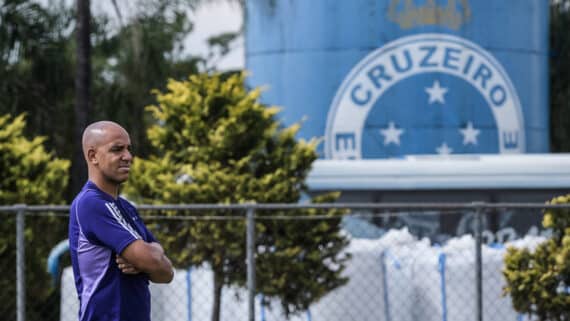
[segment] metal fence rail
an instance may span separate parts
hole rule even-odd
[[[165,226],[169,221],[178,224],[192,224],[199,221],[240,222],[244,224],[244,245],[246,249],[245,269],[242,274],[246,276],[245,309],[233,313],[246,314],[247,321],[262,320],[277,320],[283,318],[283,313],[259,304],[263,298],[256,291],[256,255],[259,250],[256,246],[256,224],[271,221],[277,225],[292,222],[326,221],[339,218],[328,214],[325,210],[342,210],[343,228],[349,232],[351,241],[361,239],[371,242],[389,231],[419,223],[420,228],[410,232],[420,241],[421,236],[431,238],[432,243],[440,243],[443,229],[449,229],[448,222],[467,215],[472,219],[469,232],[474,240],[473,257],[458,255],[458,263],[472,261],[474,295],[468,297],[468,301],[459,302],[457,298],[442,296],[439,301],[444,308],[429,306],[430,296],[418,295],[432,289],[415,284],[413,291],[408,287],[411,279],[402,279],[401,291],[388,293],[396,279],[386,279],[386,275],[403,272],[394,270],[400,263],[393,265],[387,263],[393,253],[386,251],[381,253],[381,273],[385,279],[363,281],[357,288],[372,297],[378,295],[375,289],[366,289],[367,283],[379,282],[383,292],[381,316],[351,316],[341,305],[324,308],[317,303],[303,315],[293,316],[298,319],[325,320],[336,319],[324,314],[333,313],[343,319],[365,320],[370,319],[388,320],[401,313],[393,302],[415,301],[418,306],[426,306],[425,311],[405,314],[412,320],[421,319],[413,313],[447,313],[447,306],[473,306],[474,321],[486,320],[486,313],[496,307],[486,306],[484,279],[487,273],[498,271],[487,271],[484,259],[487,249],[484,238],[488,235],[489,223],[496,217],[530,217],[536,226],[540,221],[541,211],[547,208],[570,208],[570,205],[559,205],[526,203],[341,203],[319,204],[207,204],[141,205],[137,207],[146,221]],[[0,214],[7,218],[2,243],[3,249],[0,253],[0,274],[4,274],[3,285],[11,282],[15,298],[11,298],[12,292],[7,290],[4,297],[0,297],[4,302],[4,311],[0,311],[5,316],[14,315],[18,321],[31,320],[63,320],[64,309],[59,277],[51,281],[48,273],[41,274],[33,271],[44,269],[48,254],[44,249],[53,247],[66,236],[69,206],[31,206],[19,204],[11,206],[0,206]],[[422,250],[408,252],[406,259],[413,261],[409,269],[418,268],[423,260],[420,256]],[[442,222],[438,232],[422,231],[421,223],[431,221]],[[354,223],[366,224],[366,228],[380,233],[374,237],[349,226]],[[196,311],[186,311],[183,316],[171,316],[164,320],[190,320]],[[342,296],[335,290],[323,298],[322,302],[338,302],[333,298]],[[356,271],[350,282],[354,282],[367,271]],[[460,276],[450,269],[447,276],[450,280]],[[186,270],[188,275],[194,270],[196,276],[203,271],[197,268]],[[11,221],[14,225],[12,234],[5,234]],[[309,215],[301,210],[322,210]],[[210,316],[204,315],[193,319],[210,320]],[[440,268],[447,258],[440,255]],[[449,284],[440,288],[444,291],[453,287]],[[455,257],[447,257],[448,263],[453,264]],[[15,276],[10,266],[15,259]],[[194,306],[189,302],[186,310],[191,310]],[[453,315],[449,314],[444,319],[451,321]],[[447,280],[440,271],[442,283]],[[355,255],[353,262],[363,259]],[[186,276],[189,287],[191,276]],[[363,267],[367,266],[365,261],[361,261]],[[63,258],[61,265],[67,264]],[[511,226],[499,226],[506,229]],[[455,233],[450,236],[462,236]],[[37,302],[49,302],[43,305]],[[165,210],[172,214],[165,215]],[[8,250],[15,245],[13,251]],[[240,291],[232,289],[236,294]]]

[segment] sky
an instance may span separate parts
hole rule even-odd
[[[185,47],[194,52],[207,53],[207,47],[206,40],[209,36],[218,34],[229,31],[233,32],[240,29],[243,21],[242,17],[241,8],[236,4],[230,4],[224,1],[205,5],[200,8],[191,16],[195,29],[188,37],[186,41]],[[229,55],[227,56],[217,64],[218,69],[223,70],[245,68],[245,62],[243,35],[235,41],[235,45]]]

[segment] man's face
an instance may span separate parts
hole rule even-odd
[[[100,143],[95,150],[94,156],[96,160],[96,166],[105,180],[114,184],[120,184],[127,181],[133,157],[130,151],[131,145],[130,139],[128,134],[124,129],[115,127],[110,127],[105,129],[104,134]]]

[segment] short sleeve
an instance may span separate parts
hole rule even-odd
[[[80,200],[77,206],[77,219],[81,231],[89,241],[98,244],[103,245],[111,249],[116,253],[121,253],[130,244],[138,239],[142,239],[138,232],[124,219],[116,205],[112,202],[108,201],[97,195],[85,195],[87,196]]]
[[[138,227],[143,231],[144,235],[144,240],[147,242],[158,242],[154,236],[148,229],[144,223],[137,210],[135,206],[129,201],[127,199],[121,198],[122,205],[126,208],[134,215],[138,218],[138,223],[139,221]]]

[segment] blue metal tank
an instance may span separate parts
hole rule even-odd
[[[250,71],[249,86],[267,86],[262,99],[267,104],[282,106],[281,120],[287,125],[303,120],[300,138],[324,137],[319,151],[324,158],[347,159],[386,158],[417,154],[521,153],[548,153],[548,0],[513,0],[491,1],[455,0],[247,0],[246,5],[246,68]]]

